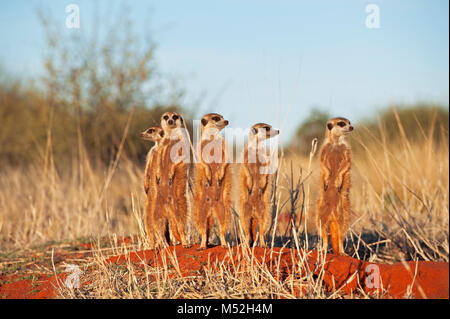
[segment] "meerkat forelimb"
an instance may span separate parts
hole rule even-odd
[[[323,244],[323,250],[328,250],[328,237],[330,234],[334,253],[339,254],[344,254],[343,242],[347,226],[347,221],[350,210],[350,200],[349,196],[350,184],[351,156],[351,149],[345,138],[353,129],[348,119],[339,117],[328,120],[326,127],[326,137],[321,147],[320,154],[321,171],[320,180],[320,193],[317,205],[316,221]]]

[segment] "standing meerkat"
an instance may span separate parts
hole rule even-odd
[[[190,148],[189,138],[184,127],[183,118],[177,112],[165,112],[161,118],[161,126],[164,132],[164,137],[162,141],[159,153],[157,157],[157,163],[160,173],[157,177],[159,181],[158,194],[158,198],[155,202],[154,213],[158,239],[165,244],[170,243],[169,228],[176,240],[180,242],[185,247],[189,247],[186,233],[188,204],[187,206],[187,193],[188,173],[190,157]]]
[[[159,175],[157,161],[156,157],[160,148],[162,138],[164,137],[164,132],[161,127],[151,127],[140,133],[140,137],[145,140],[153,141],[155,143],[148,153],[146,159],[146,163],[144,175],[144,190],[146,194],[146,203],[144,220],[145,228],[151,247],[154,245],[154,238],[153,215],[152,207],[153,203],[157,198],[157,194],[159,182],[156,176]]]
[[[259,227],[259,245],[265,248],[265,242],[264,237],[271,225],[272,217],[270,213],[272,194],[273,196],[273,186],[274,180],[273,175],[274,171],[268,171],[272,164],[270,151],[264,145],[264,141],[279,134],[279,130],[273,129],[270,125],[262,123],[257,123],[250,129],[249,140],[245,146],[241,165],[240,188],[240,219],[246,241],[251,245],[256,239],[256,228]]]
[[[164,132],[161,127],[156,127],[151,127],[140,133],[140,137],[145,140],[151,141],[155,143],[152,147],[147,154],[146,159],[146,163],[144,175],[144,190],[147,195],[149,189],[151,185],[150,184],[152,180],[152,175],[155,175],[157,167],[156,166],[156,158],[155,154],[157,153],[160,146],[160,142],[164,136]]]
[[[350,184],[351,154],[351,149],[345,138],[353,129],[348,119],[340,117],[336,117],[327,121],[326,137],[320,151],[321,174],[320,181],[320,195],[317,204],[317,225],[323,241],[323,249],[328,250],[328,228],[330,233],[333,251],[337,254],[344,254],[343,241],[347,226],[347,221],[350,209],[350,200],[349,196]]]
[[[200,233],[201,239],[200,249],[207,249],[208,236],[214,222],[214,218],[217,220],[219,228],[219,235],[221,246],[226,247],[225,235],[228,229],[231,217],[230,214],[231,202],[230,198],[231,188],[231,172],[229,166],[225,140],[219,132],[230,123],[219,114],[215,113],[210,113],[203,116],[201,120],[201,139],[197,148],[199,161],[195,166],[194,211],[198,232]]]

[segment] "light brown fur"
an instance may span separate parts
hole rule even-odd
[[[141,138],[155,142],[154,146],[150,150],[147,155],[144,177],[144,190],[146,193],[146,205],[144,219],[145,229],[151,246],[153,246],[155,241],[154,234],[152,205],[154,200],[156,200],[159,181],[157,180],[156,176],[159,175],[156,157],[160,147],[160,143],[164,135],[164,131],[159,127],[150,127],[140,134]]]
[[[231,171],[229,168],[225,139],[218,133],[229,123],[220,115],[213,112],[202,117],[202,130],[201,139],[198,146],[198,153],[199,163],[195,164],[194,212],[197,229],[201,237],[200,249],[207,249],[208,236],[216,218],[219,228],[219,236],[222,247],[226,247],[225,235],[229,227],[231,219],[230,211],[231,205],[230,195],[231,191]],[[220,154],[213,153],[220,150]]]
[[[279,134],[279,131],[274,129],[269,125],[262,123],[258,123],[253,126],[250,131],[249,140],[244,149],[241,167],[240,186],[240,219],[246,241],[251,246],[257,239],[257,234],[256,229],[258,226],[259,240],[259,245],[265,248],[265,242],[264,237],[271,225],[271,216],[270,211],[273,192],[273,174],[262,174],[262,170],[270,164],[268,151],[262,142],[266,139]],[[261,158],[267,159],[261,162]]]
[[[170,243],[169,229],[173,236],[185,247],[189,247],[186,231],[188,210],[186,194],[187,188],[189,161],[189,142],[188,138],[184,132],[183,119],[177,112],[167,112],[162,115],[161,122],[161,126],[165,132],[157,158],[157,164],[160,169],[161,175],[157,177],[160,181],[157,198],[153,203],[155,234],[157,237],[158,243],[164,246]]]
[[[334,253],[340,254],[344,254],[343,241],[347,227],[347,222],[350,209],[350,200],[349,195],[350,185],[351,151],[350,147],[345,140],[345,136],[353,130],[349,120],[342,118],[333,118],[327,122],[327,129],[326,138],[320,150],[321,173],[320,182],[320,195],[317,204],[317,210],[316,219],[318,228],[323,241],[323,249],[327,251],[328,245],[328,228],[330,235]]]
[[[151,127],[140,133],[140,137],[145,140],[153,141],[155,143],[148,153],[147,153],[145,170],[144,175],[144,190],[146,194],[151,186],[150,184],[152,180],[152,176],[155,175],[158,168],[156,164],[156,157],[155,155],[159,149],[160,143],[164,136],[164,132],[161,127]]]

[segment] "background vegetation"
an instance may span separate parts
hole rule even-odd
[[[46,37],[46,47],[43,61],[45,73],[38,83],[24,83],[0,74],[0,112],[2,127],[0,138],[0,163],[16,166],[44,160],[46,155],[51,155],[52,159],[58,166],[62,163],[87,156],[94,165],[111,163],[117,153],[119,145],[124,138],[123,155],[135,161],[144,159],[150,145],[141,141],[137,135],[147,127],[158,124],[161,114],[168,109],[182,111],[189,125],[191,114],[180,106],[184,92],[175,82],[161,74],[154,61],[155,44],[149,35],[138,38],[126,11],[121,13],[107,29],[102,32],[95,20],[92,32],[85,32],[75,36],[62,33],[50,15],[43,12],[39,13]]]

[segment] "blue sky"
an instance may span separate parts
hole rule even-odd
[[[282,129],[282,141],[288,141],[299,123],[307,117],[312,107],[319,107],[336,116],[345,116],[356,122],[360,119],[374,116],[374,111],[391,103],[411,103],[422,100],[440,102],[448,106],[449,68],[449,36],[448,1],[433,0],[345,1],[244,0],[240,1],[199,0],[181,1],[145,1],[132,0],[123,2],[128,3],[137,26],[150,25],[158,44],[157,59],[160,69],[168,75],[178,77],[188,93],[187,100],[194,100],[204,92],[205,98],[198,114],[213,111],[221,113],[230,120],[232,126],[248,127],[257,122],[267,122]],[[80,6],[81,29],[72,32],[88,32],[94,1],[17,0],[0,3],[0,64],[11,73],[24,77],[38,77],[42,70],[43,36],[36,14],[36,8],[42,6],[49,7],[64,28],[66,4],[74,3]],[[380,29],[368,29],[365,24],[366,16],[365,7],[371,3],[377,4],[380,11]],[[110,6],[119,7],[122,1],[99,1],[99,7],[105,9]]]

